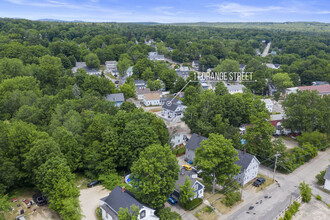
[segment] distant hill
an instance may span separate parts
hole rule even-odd
[[[56,19],[50,19],[46,18],[44,19],[38,19],[38,21],[54,22],[85,22],[83,21],[78,20],[68,21]]]

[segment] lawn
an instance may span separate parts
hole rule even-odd
[[[243,200],[240,201],[235,203],[232,207],[228,207],[224,204],[220,201],[222,200],[218,200],[214,202],[213,205],[220,213],[225,214],[229,213],[232,209],[243,201]]]
[[[203,207],[200,211],[196,212],[195,216],[200,220],[216,220],[218,217],[217,213],[213,210],[213,208],[209,206],[204,206],[206,207]]]
[[[258,192],[264,189],[274,183],[274,180],[271,178],[262,174],[258,173],[258,174],[257,178],[254,179],[245,185],[244,188],[246,190],[250,190],[254,192]],[[266,182],[261,185],[262,186],[256,187],[252,185],[254,181],[258,178],[261,177],[265,178]]]

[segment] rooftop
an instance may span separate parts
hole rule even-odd
[[[125,101],[123,93],[116,93],[112,94],[108,94],[106,97],[107,100],[113,102],[121,101]]]
[[[145,96],[145,100],[159,100],[160,98],[160,97],[159,93],[153,92],[151,93],[147,93],[143,96]]]
[[[301,86],[297,88],[302,91],[308,90],[311,91],[315,90],[319,92],[318,93],[324,94],[326,93],[330,93],[330,86],[328,83],[327,85],[323,85],[307,86]]]
[[[194,151],[196,149],[199,147],[200,147],[200,143],[204,140],[207,140],[207,138],[199,135],[195,133],[194,133],[189,140],[186,145],[186,148]]]
[[[243,151],[238,150],[237,149],[238,153],[239,160],[238,160],[234,163],[240,166],[241,166],[241,172],[248,168],[249,165],[254,157],[254,156],[250,154]]]

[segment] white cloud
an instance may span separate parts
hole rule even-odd
[[[173,15],[177,14],[173,11],[173,7],[166,6],[162,6],[160,7],[156,7],[151,10],[153,11],[160,14],[167,15]]]
[[[264,12],[268,12],[276,10],[280,10],[284,8],[277,6],[270,6],[264,7],[260,6],[260,7],[244,5],[236,3],[222,3],[224,4],[219,4],[215,5],[216,9],[216,11],[222,14],[233,14],[237,15],[241,17],[245,17],[254,15],[258,13]]]

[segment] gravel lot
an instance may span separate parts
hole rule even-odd
[[[296,220],[307,220],[305,219],[312,220],[324,220],[329,219],[330,213],[330,209],[326,207],[326,205],[319,201],[314,198],[309,202],[311,203],[303,203],[300,207],[298,213],[291,219]]]
[[[83,216],[85,216],[81,219],[86,220],[96,220],[95,211],[99,205],[100,203],[100,199],[108,195],[109,195],[110,191],[109,190],[104,188],[101,184],[92,188],[89,188],[80,190],[80,196],[79,198]]]

